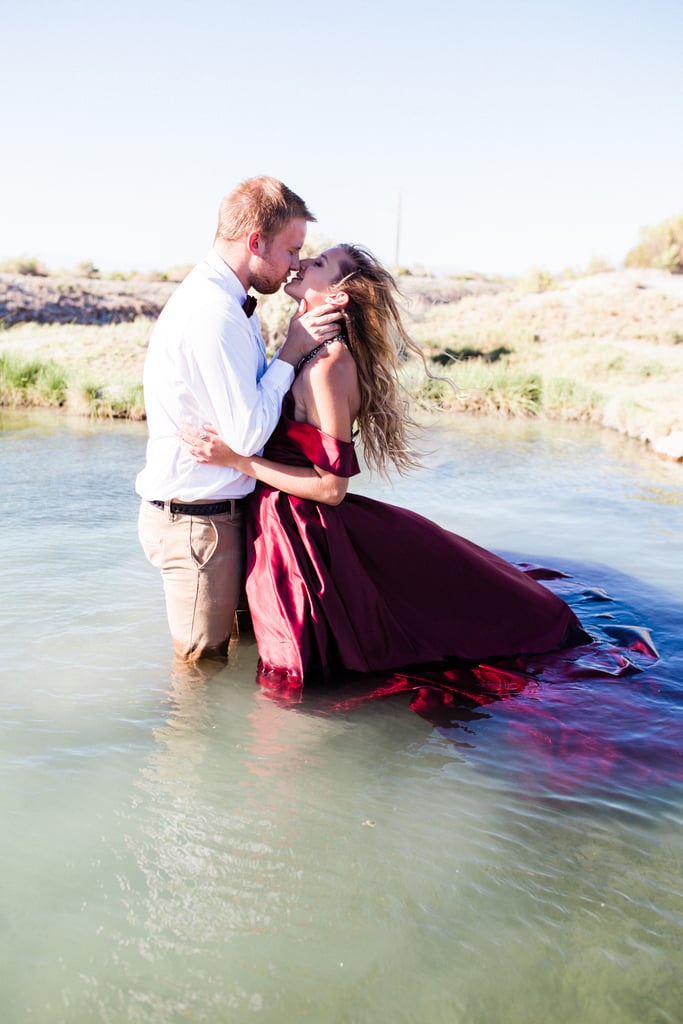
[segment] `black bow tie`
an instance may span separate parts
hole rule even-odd
[[[257,299],[252,295],[248,294],[245,299],[242,305],[245,315],[249,318],[251,317],[256,307],[257,303]]]

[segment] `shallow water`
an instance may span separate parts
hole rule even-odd
[[[354,488],[418,510],[489,548],[567,569],[581,581],[577,599],[596,622],[601,612],[591,588],[608,591],[613,623],[649,630],[660,660],[633,655],[633,674],[579,673],[569,682],[530,685],[483,701],[462,701],[449,719],[414,690],[371,702],[358,699],[358,689],[309,696],[294,706],[273,699],[255,685],[256,650],[246,641],[232,653],[230,664],[203,678],[173,675],[158,577],[137,549],[133,479],[143,457],[145,427],[5,414],[0,420],[4,504],[0,593],[4,656],[0,665],[3,865],[0,1007],[3,1022],[135,1022],[226,1021],[481,1024],[665,1022],[681,1020],[680,958],[683,941],[683,701],[683,469],[654,461],[626,440],[582,428],[463,420],[429,434],[426,470],[390,487],[362,478]]]

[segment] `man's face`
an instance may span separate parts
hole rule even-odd
[[[267,242],[261,239],[261,249],[259,255],[253,256],[250,268],[251,274],[251,286],[261,294],[271,294],[277,291],[288,278],[291,272],[299,270],[299,252],[305,241],[307,222],[302,218],[292,218],[284,229]]]

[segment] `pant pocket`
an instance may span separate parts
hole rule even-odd
[[[138,537],[144,553],[149,562],[156,568],[161,568],[163,561],[163,539],[160,524],[162,518],[149,509],[147,505],[143,504],[140,509],[138,521]]]
[[[211,519],[191,519],[190,534],[190,552],[195,565],[200,569],[206,566],[216,551],[218,544],[218,530]]]

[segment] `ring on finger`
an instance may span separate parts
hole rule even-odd
[[[204,432],[203,432],[199,434],[199,438],[201,441],[205,441],[208,439],[208,435]]]

